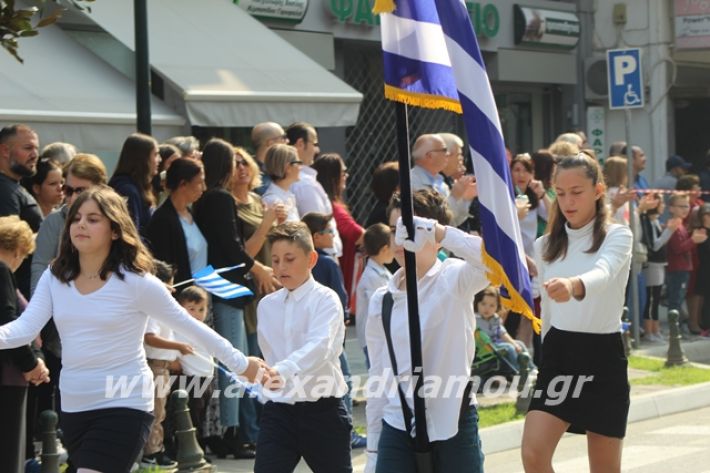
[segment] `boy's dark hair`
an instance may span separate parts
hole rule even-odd
[[[451,220],[451,213],[448,208],[446,200],[442,195],[435,191],[430,189],[422,189],[415,191],[412,195],[414,215],[435,220],[442,225],[448,225]],[[387,214],[388,220],[392,211],[396,209],[401,209],[401,198],[399,193],[393,194],[387,209]]]
[[[370,257],[373,257],[379,254],[380,250],[385,246],[390,245],[391,229],[387,225],[380,223],[376,223],[367,228],[363,237],[363,243],[366,254]]]
[[[284,240],[293,243],[303,250],[307,254],[311,253],[314,249],[312,237],[308,227],[302,222],[286,222],[273,228],[266,237],[271,247],[275,242]]]
[[[200,303],[208,301],[208,296],[207,292],[203,289],[197,286],[189,286],[182,290],[177,296],[177,300],[181,305],[187,303]]]
[[[169,283],[173,278],[175,274],[175,268],[171,265],[163,261],[154,258],[153,265],[153,273],[161,282],[165,283]]]
[[[332,218],[332,214],[330,215],[314,212],[309,212],[302,217],[301,221],[305,223],[312,235],[317,233],[322,232],[329,226],[329,223]]]

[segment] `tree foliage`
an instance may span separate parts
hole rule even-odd
[[[66,8],[60,5],[61,0],[41,0],[36,3],[40,6],[21,7],[16,4],[15,0],[0,0],[0,45],[21,63],[23,60],[19,53],[19,39],[37,36],[40,29],[54,23],[59,19]],[[85,5],[95,0],[64,0],[76,9],[90,11],[90,6]]]

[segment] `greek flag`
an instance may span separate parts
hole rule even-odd
[[[246,296],[253,295],[252,291],[246,287],[240,285],[229,281],[221,277],[218,273],[228,271],[243,266],[242,265],[216,270],[210,265],[209,265],[193,274],[194,279],[194,283],[214,295],[224,299],[232,299]]]
[[[514,193],[497,109],[486,70],[464,0],[396,0],[376,0],[373,11],[381,14],[381,28],[384,62],[385,95],[388,99],[426,108],[438,108],[462,113],[478,185],[482,234],[484,244],[482,258],[488,269],[488,278],[492,284],[503,286],[508,297],[503,300],[505,305],[531,319],[536,330],[540,328],[540,321],[533,315],[530,282],[514,200]]]

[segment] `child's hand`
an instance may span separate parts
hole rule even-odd
[[[188,355],[194,354],[194,348],[188,344],[184,343],[182,343],[179,349],[180,352],[183,356]]]
[[[264,360],[257,357],[247,357],[248,365],[245,371],[239,374],[244,377],[250,382],[254,382],[256,381],[264,384],[270,379],[269,371],[271,370]]]
[[[682,226],[682,219],[678,217],[676,217],[668,220],[666,225],[669,230],[673,231],[675,231]]]
[[[567,278],[553,278],[542,284],[544,288],[547,292],[549,297],[556,302],[568,302],[573,296],[573,284],[571,279]]]
[[[708,237],[707,230],[704,228],[701,228],[694,230],[691,236],[692,241],[697,244],[700,244],[706,241]]]
[[[264,387],[272,391],[277,391],[283,389],[285,383],[283,379],[277,370],[273,368],[269,368],[268,373],[268,378],[263,383]]]

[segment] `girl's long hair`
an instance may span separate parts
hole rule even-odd
[[[547,231],[547,238],[543,253],[543,261],[550,263],[566,256],[568,247],[568,238],[566,228],[567,220],[560,209],[558,200],[554,199],[550,210]],[[598,162],[586,154],[580,153],[575,156],[568,156],[561,158],[556,167],[555,178],[562,170],[577,169],[582,170],[587,178],[591,180],[595,187],[599,182],[605,187],[602,171]],[[606,236],[608,220],[608,209],[606,205],[604,193],[595,201],[596,211],[594,223],[592,244],[586,253],[593,253],[599,250]]]
[[[82,205],[89,200],[93,200],[110,223],[111,229],[116,234],[116,239],[112,241],[109,253],[100,270],[99,275],[105,281],[110,273],[114,273],[122,280],[124,276],[123,270],[139,274],[151,272],[153,268],[152,256],[142,242],[122,197],[111,188],[103,185],[93,187],[82,192],[70,208],[66,218],[64,230],[62,234],[58,256],[52,263],[50,267],[52,274],[64,283],[74,280],[80,273],[79,255],[77,250],[71,242],[70,227]]]
[[[122,175],[126,175],[130,177],[139,188],[143,199],[146,203],[152,206],[156,200],[151,186],[152,176],[150,175],[151,157],[153,152],[158,146],[157,141],[151,136],[139,133],[132,133],[124,142],[115,171],[113,176]]]

